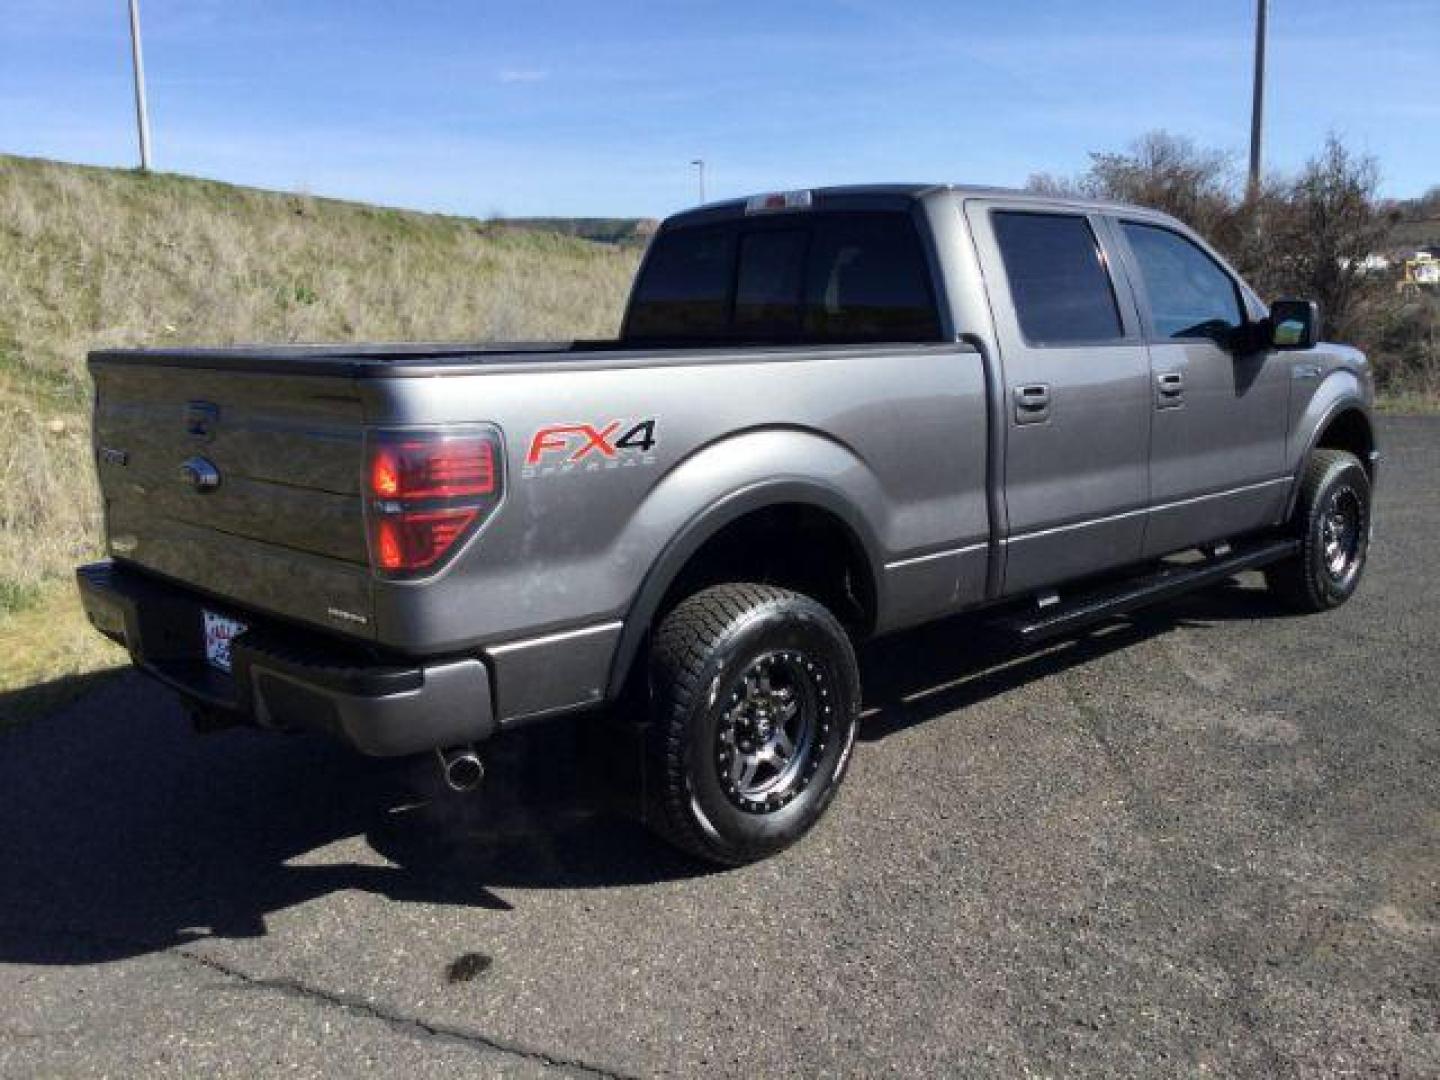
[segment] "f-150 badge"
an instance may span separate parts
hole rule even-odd
[[[547,425],[535,431],[531,438],[522,473],[525,478],[604,470],[653,464],[655,460],[653,451],[657,444],[657,420],[652,417],[639,420],[618,419],[596,423],[560,423]]]

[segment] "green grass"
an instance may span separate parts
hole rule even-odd
[[[0,345],[0,384],[9,387],[12,392],[28,397],[45,414],[77,411],[88,403],[88,391],[76,372],[36,366],[26,360],[18,344]]]
[[[4,580],[0,580],[0,616],[11,615],[32,607],[41,595],[41,588],[35,584]]]
[[[124,651],[93,630],[84,616],[72,581],[53,581],[36,588],[25,609],[7,612],[0,620],[0,729],[38,717],[80,695],[104,678],[122,669],[128,661]]]

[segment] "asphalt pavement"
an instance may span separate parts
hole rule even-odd
[[[1386,420],[1377,535],[1360,595],[1334,614],[1292,618],[1270,603],[1255,574],[1028,654],[994,648],[970,619],[876,643],[864,653],[868,709],[851,774],[825,821],[799,848],[758,866],[718,873],[686,860],[607,807],[592,779],[615,766],[589,728],[567,723],[495,747],[484,795],[468,803],[428,800],[429,767],[358,759],[318,738],[191,733],[169,694],[132,673],[88,679],[70,707],[0,735],[0,1075],[330,1074],[659,1076],[720,1075],[1440,1075],[1440,418]]]

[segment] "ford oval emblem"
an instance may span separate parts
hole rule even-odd
[[[215,465],[203,456],[195,456],[182,463],[180,467],[180,479],[199,492],[209,492],[219,487],[222,477]]]

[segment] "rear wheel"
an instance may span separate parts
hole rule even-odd
[[[702,591],[679,604],[658,627],[651,655],[652,717],[647,737],[649,798],[646,818],[657,832],[673,844],[708,861],[736,865],[764,858],[794,843],[815,824],[829,804],[846,770],[858,722],[859,682],[855,658],[847,636],[832,614],[813,599],[787,590],[756,584],[726,584]]]
[[[1371,520],[1369,476],[1355,455],[1340,450],[1324,448],[1315,450],[1307,466],[1297,504],[1295,523],[1302,544],[1299,553],[1265,569],[1267,586],[1283,602],[1298,611],[1317,612],[1337,607],[1349,599],[1358,586],[1368,553]]]

